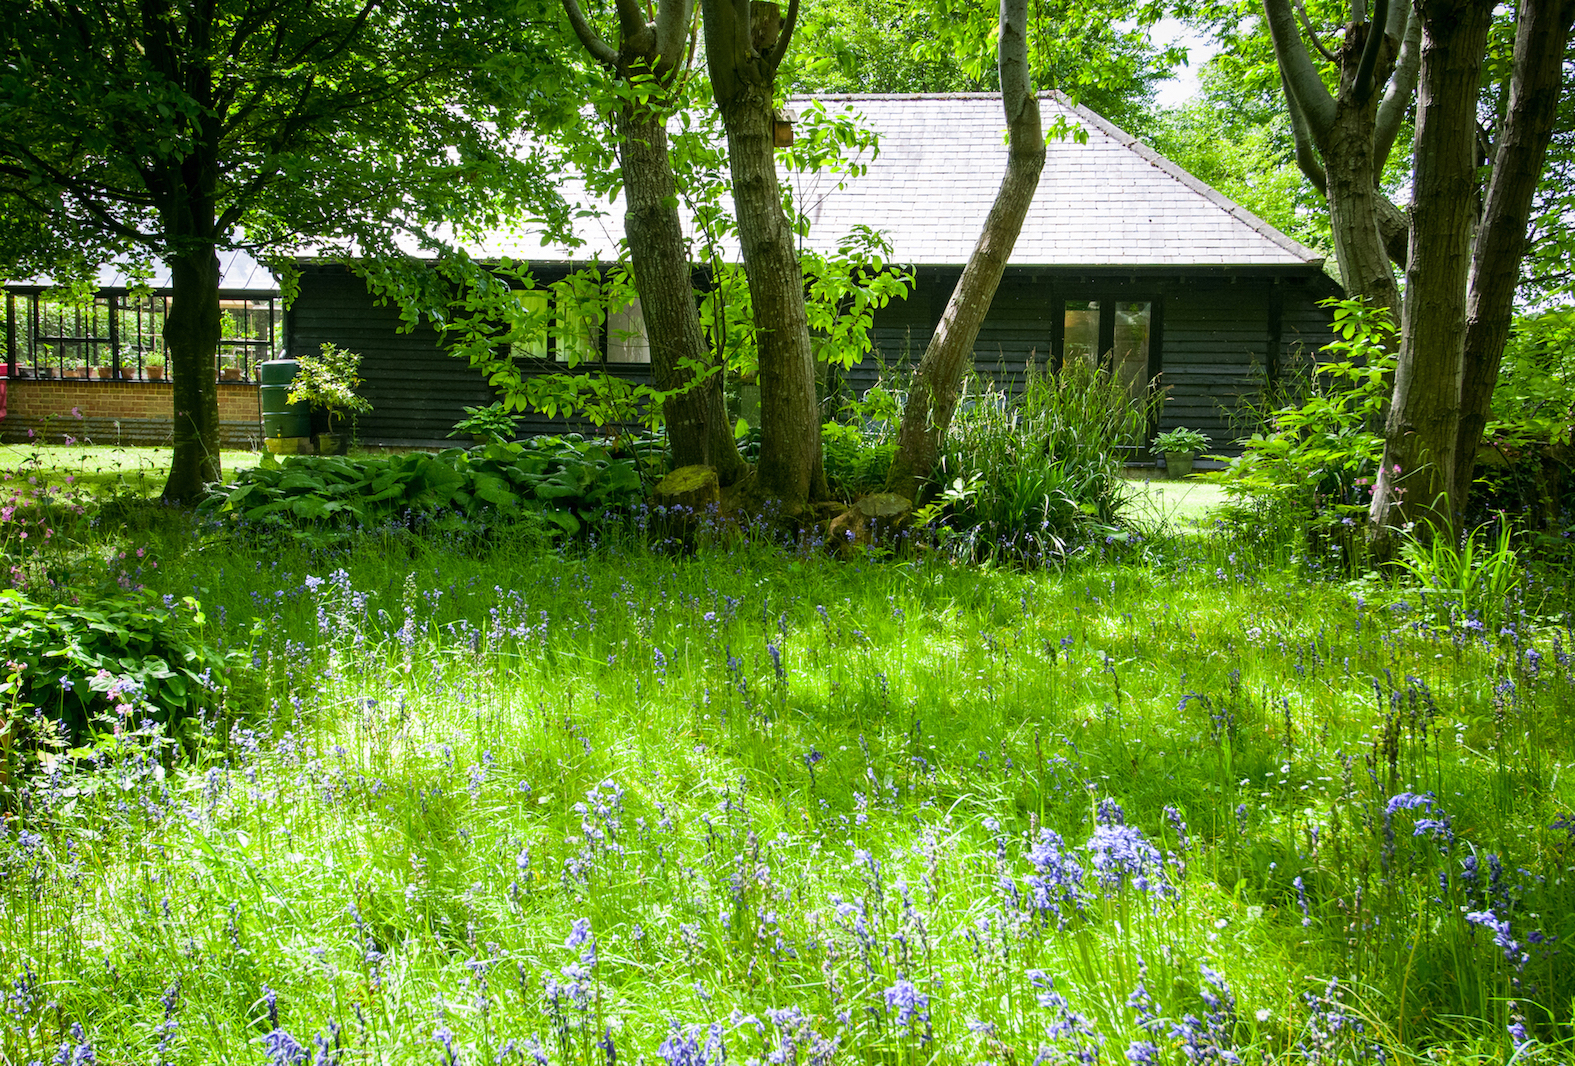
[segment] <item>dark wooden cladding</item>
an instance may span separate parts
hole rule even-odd
[[[1011,390],[1031,360],[1051,367],[1063,341],[1061,310],[1065,299],[1152,303],[1150,365],[1168,396],[1158,425],[1162,430],[1184,425],[1211,435],[1215,450],[1233,454],[1232,441],[1250,431],[1249,418],[1270,399],[1265,390],[1271,373],[1306,375],[1312,356],[1333,339],[1331,311],[1317,302],[1338,294],[1334,283],[1322,274],[1276,275],[1265,273],[1234,276],[1221,270],[1205,276],[1055,272],[1007,275],[976,344],[976,368]],[[956,272],[921,269],[911,298],[879,312],[872,333],[875,356],[844,376],[851,389],[868,388],[886,368],[900,376],[903,365],[924,351]],[[1111,338],[1101,333],[1100,345],[1108,346]]]
[[[1318,349],[1333,340],[1331,311],[1317,302],[1339,293],[1333,282],[1320,273],[1233,272],[1229,267],[1191,273],[1112,272],[1012,269],[1004,278],[975,346],[975,368],[1014,392],[1031,361],[1052,369],[1060,343],[1063,300],[1090,300],[1152,303],[1150,364],[1168,395],[1158,428],[1186,425],[1211,435],[1216,452],[1235,453],[1232,441],[1250,432],[1250,415],[1269,401],[1269,375],[1278,369],[1286,395],[1302,393]],[[441,349],[436,333],[427,324],[402,334],[397,309],[376,304],[360,280],[340,267],[306,266],[299,295],[285,317],[289,352],[313,352],[327,339],[363,355],[364,392],[375,407],[359,423],[363,443],[399,447],[433,447],[453,443],[447,436],[465,406],[487,404],[497,398],[480,373]],[[910,298],[879,311],[874,320],[872,356],[841,376],[845,389],[860,394],[884,374],[901,382],[908,365],[922,355],[957,277],[956,269],[920,268]],[[520,420],[522,434],[592,431],[582,424],[530,414]],[[586,367],[648,382],[649,367],[640,363]],[[543,361],[542,373],[562,369]]]
[[[299,294],[285,315],[286,351],[291,355],[316,353],[325,340],[361,354],[364,383],[359,391],[374,405],[372,411],[358,417],[357,436],[362,444],[387,447],[433,448],[465,443],[449,437],[455,423],[464,417],[463,407],[489,405],[499,397],[481,373],[442,347],[437,333],[424,320],[411,332],[401,332],[402,321],[395,306],[377,304],[362,280],[340,266],[303,266]],[[518,420],[522,436],[571,432],[596,433],[595,428],[583,421],[527,413]],[[609,364],[606,371],[649,383],[649,367],[641,364]],[[542,372],[558,372],[563,368],[541,361]]]

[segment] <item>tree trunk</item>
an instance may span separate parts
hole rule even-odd
[[[1347,296],[1365,298],[1371,306],[1389,309],[1392,319],[1401,302],[1389,253],[1380,229],[1378,174],[1373,150],[1377,105],[1376,93],[1360,102],[1348,88],[1336,97],[1333,123],[1318,140],[1327,179],[1327,199],[1336,254]],[[1347,27],[1346,41],[1341,53],[1343,71],[1354,71],[1369,26],[1365,24]],[[1380,54],[1384,69],[1393,62],[1393,49],[1386,46]]]
[[[171,299],[164,329],[173,395],[173,454],[171,471],[162,494],[169,502],[190,503],[199,500],[206,484],[221,480],[216,355],[221,333],[219,297],[219,263],[213,243],[195,243],[166,258],[171,272]]]
[[[915,501],[933,469],[952,418],[963,373],[972,360],[974,343],[987,314],[1037,188],[1046,154],[1038,103],[1029,82],[1026,53],[1026,0],[1001,0],[999,47],[1003,104],[1011,134],[1007,170],[980,237],[957,284],[936,331],[914,373],[899,432],[898,445],[885,490]]]
[[[626,203],[625,230],[650,348],[653,375],[658,388],[666,392],[685,390],[664,400],[663,409],[675,469],[693,465],[713,466],[723,486],[735,482],[747,467],[738,451],[724,405],[720,372],[693,386],[694,367],[708,364],[711,356],[698,317],[688,255],[678,215],[676,193],[663,118],[657,110],[631,103],[619,115],[619,146]]]
[[[1386,424],[1384,456],[1375,485],[1370,517],[1376,555],[1386,558],[1395,528],[1426,520],[1440,536],[1453,536],[1454,510],[1450,503],[1459,423],[1467,278],[1476,212],[1476,106],[1492,0],[1418,0],[1423,20],[1423,49],[1417,113],[1411,237],[1401,341],[1392,402]]]
[[[1456,514],[1463,514],[1471,493],[1476,452],[1491,412],[1491,400],[1510,326],[1533,197],[1543,167],[1562,87],[1562,62],[1575,14],[1575,3],[1570,0],[1524,0],[1519,10],[1508,109],[1499,140],[1471,270],[1464,343],[1460,419],[1455,454],[1451,500]]]
[[[776,5],[762,0],[703,0],[707,58],[714,91],[725,126],[737,222],[756,329],[761,400],[761,451],[753,493],[761,501],[776,501],[786,515],[798,514],[805,504],[828,495],[822,463],[821,430],[814,359],[805,306],[804,279],[789,221],[784,211],[774,155],[773,85],[776,68],[791,35],[792,13],[779,40]]]
[[[1403,241],[1397,238],[1401,215],[1384,197],[1377,183],[1389,149],[1398,104],[1391,98],[1409,99],[1410,57],[1397,75],[1394,69],[1402,47],[1397,33],[1408,25],[1402,0],[1390,0],[1381,19],[1376,11],[1374,22],[1357,21],[1347,25],[1337,56],[1340,86],[1332,96],[1303,46],[1289,0],[1262,0],[1290,115],[1298,164],[1310,181],[1325,194],[1342,282],[1347,294],[1388,310],[1392,320],[1398,313],[1400,298],[1390,258],[1395,251],[1404,254]],[[1384,133],[1379,134],[1380,114],[1385,116]],[[1380,91],[1395,77],[1387,93]]]

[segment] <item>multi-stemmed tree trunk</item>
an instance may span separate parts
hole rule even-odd
[[[721,373],[713,372],[699,381],[697,372],[711,361],[695,303],[690,260],[677,209],[677,197],[666,132],[664,104],[683,65],[693,0],[661,0],[654,22],[648,22],[639,3],[619,0],[620,46],[615,52],[591,28],[574,0],[562,0],[572,26],[591,55],[634,89],[617,114],[617,133],[626,207],[625,230],[651,354],[653,378],[664,393],[663,413],[675,466],[711,465],[724,485],[735,482],[747,467],[738,451],[725,410]]]
[[[784,209],[775,163],[773,93],[776,72],[792,39],[799,0],[791,0],[785,19],[776,4],[760,0],[702,0],[706,51],[712,86],[726,130],[737,223],[756,330],[761,400],[761,450],[753,492],[761,501],[775,500],[786,515],[799,513],[805,504],[828,495],[821,454],[821,422],[816,391],[816,370],[805,305],[804,281],[792,229]]]
[[[1474,252],[1464,340],[1460,420],[1456,445],[1451,496],[1460,511],[1469,497],[1476,453],[1491,412],[1491,399],[1513,314],[1514,295],[1527,242],[1527,222],[1555,119],[1562,86],[1563,58],[1575,16],[1575,1],[1523,2],[1519,11],[1507,115],[1494,158],[1494,180],[1488,194]]]
[[[1381,465],[1369,515],[1379,557],[1387,553],[1391,531],[1425,519],[1438,535],[1452,537],[1469,496],[1474,458],[1505,341],[1534,188],[1551,131],[1561,79],[1560,64],[1574,14],[1570,0],[1525,0],[1518,19],[1510,99],[1485,200],[1487,210],[1479,228],[1477,97],[1493,5],[1491,0],[1418,0],[1424,31],[1414,168],[1411,248],[1401,346]]]
[[[1046,153],[1039,108],[1029,78],[1026,31],[1027,0],[1001,0],[999,22],[999,66],[1003,103],[1009,131],[1008,166],[980,236],[936,330],[915,371],[899,432],[898,447],[886,484],[886,490],[914,502],[933,469],[954,412],[962,376],[972,360],[974,343],[989,309],[1034,196],[1045,161]]]
[[[1390,259],[1404,257],[1403,216],[1385,197],[1377,184],[1416,85],[1418,24],[1405,0],[1377,0],[1372,21],[1365,21],[1362,0],[1352,0],[1352,18],[1335,55],[1324,50],[1308,24],[1308,33],[1316,47],[1339,67],[1338,92],[1329,93],[1300,36],[1290,0],[1263,0],[1291,120],[1300,170],[1327,197],[1338,265],[1348,295],[1365,297],[1371,305],[1396,310],[1401,303]]]
[[[1477,153],[1476,102],[1493,0],[1419,0],[1423,39],[1413,181],[1412,225],[1405,306],[1401,318],[1401,347],[1386,428],[1384,458],[1375,483],[1371,517],[1380,536],[1397,522],[1427,519],[1438,532],[1452,529],[1449,499],[1458,427],[1467,281],[1477,209],[1476,164]]]

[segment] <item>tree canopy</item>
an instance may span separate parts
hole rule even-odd
[[[565,216],[547,160],[521,148],[521,131],[560,120],[573,110],[575,77],[554,34],[557,7],[542,0],[392,0],[113,0],[80,7],[42,0],[6,3],[6,36],[0,67],[0,216],[13,223],[0,243],[0,269],[13,274],[80,269],[116,254],[162,259],[172,268],[174,294],[167,332],[176,396],[176,463],[165,495],[188,500],[218,474],[216,386],[212,384],[217,329],[216,248],[239,245],[262,251],[305,244],[356,254],[396,253],[533,215],[561,224]]]

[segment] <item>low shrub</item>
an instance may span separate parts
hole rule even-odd
[[[1266,413],[1262,427],[1243,442],[1243,450],[1224,474],[1225,488],[1233,503],[1222,512],[1240,528],[1302,538],[1317,560],[1333,554],[1342,573],[1356,561],[1360,538],[1356,535],[1369,506],[1373,478],[1382,455],[1383,440],[1373,426],[1389,395],[1395,361],[1388,348],[1393,329],[1386,318],[1357,300],[1332,301],[1335,328],[1341,338],[1322,349],[1331,357],[1315,365],[1311,392],[1300,400]]]
[[[849,500],[882,490],[896,450],[896,441],[887,439],[883,431],[837,422],[828,422],[822,428],[823,463],[828,484],[835,497]]]
[[[173,731],[208,705],[229,685],[231,669],[244,663],[244,652],[220,650],[209,642],[203,610],[198,600],[136,591],[102,598],[89,605],[39,603],[17,589],[0,590],[0,660],[8,663],[11,677],[4,710],[6,749],[28,731],[38,741],[58,732],[60,744],[82,740],[95,717],[137,703],[137,719],[150,718]],[[46,729],[26,727],[29,716],[53,723]]]
[[[244,472],[234,484],[222,487],[202,504],[200,510],[226,522],[245,523],[268,534],[283,535],[307,546],[329,546],[361,531],[392,528],[429,530],[457,518],[479,531],[534,519],[570,535],[616,511],[627,511],[645,495],[638,458],[616,456],[607,444],[570,435],[513,443],[494,441],[478,448],[356,459],[335,456],[297,457]]]
[[[1479,525],[1500,511],[1511,512],[1547,554],[1566,554],[1570,537],[1575,534],[1575,448],[1571,448],[1575,424],[1575,308],[1564,307],[1519,318],[1507,344],[1493,396],[1492,419],[1483,433],[1483,448],[1478,452],[1472,496],[1467,503],[1466,524]]]

